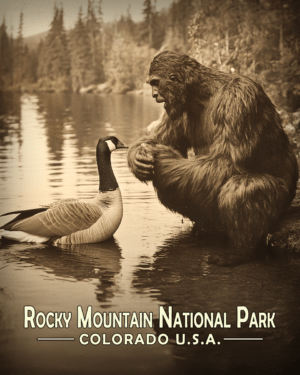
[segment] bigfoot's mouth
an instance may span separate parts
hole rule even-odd
[[[162,103],[166,101],[166,100],[161,94],[157,92],[154,96],[155,99],[157,103]]]

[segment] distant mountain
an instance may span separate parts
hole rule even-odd
[[[38,47],[39,42],[43,39],[45,40],[47,36],[49,31],[45,31],[47,32],[44,32],[32,35],[24,38],[24,44],[28,46],[29,50],[32,50]],[[68,36],[70,32],[70,30],[66,30],[66,35]]]
[[[45,32],[44,32],[37,34],[24,38],[24,44],[27,45],[30,50],[32,50],[38,47],[38,45],[41,40],[41,39],[45,39],[48,33],[48,31],[47,31]]]

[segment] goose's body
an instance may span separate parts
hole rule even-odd
[[[122,199],[120,191],[111,166],[110,155],[113,150],[126,147],[116,137],[107,137],[99,140],[97,147],[97,161],[100,181],[98,194],[92,199],[67,199],[56,202],[42,208],[24,211],[12,212],[4,215],[20,213],[17,217],[2,227],[0,231],[0,235],[5,238],[21,242],[35,242],[40,243],[51,241],[55,244],[72,244],[101,242],[111,237],[118,228],[121,222],[123,213]]]

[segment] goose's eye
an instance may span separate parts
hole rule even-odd
[[[171,74],[170,77],[171,80],[174,81],[176,80],[176,78],[174,74]]]

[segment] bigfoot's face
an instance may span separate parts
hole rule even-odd
[[[159,103],[165,102],[164,107],[170,119],[174,120],[181,116],[184,111],[185,107],[185,96],[182,91],[182,83],[180,83],[175,73],[171,73],[166,76],[161,76],[157,74],[152,74],[148,77],[146,82],[152,86],[152,97]]]

